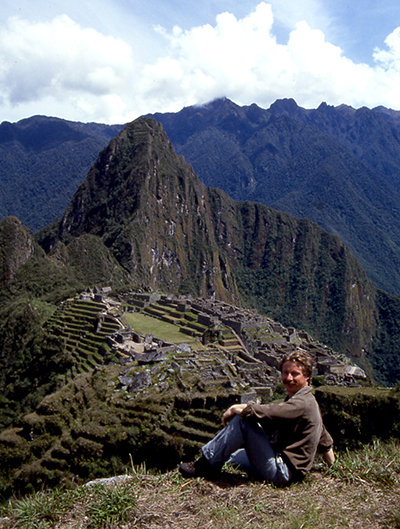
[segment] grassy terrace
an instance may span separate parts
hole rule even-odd
[[[124,319],[127,325],[129,325],[136,331],[142,334],[151,334],[157,338],[162,338],[165,342],[176,343],[189,342],[192,346],[199,343],[198,340],[207,331],[208,327],[198,322],[198,311],[194,310],[183,312],[178,311],[176,303],[161,300],[139,308],[140,312],[128,312],[124,313]],[[225,328],[222,333],[219,343],[227,349],[236,349],[241,348],[241,345],[229,328]]]
[[[162,320],[149,315],[137,312],[132,313],[124,313],[124,321],[134,330],[143,334],[151,334],[157,338],[162,338],[164,341],[172,343],[187,343],[188,339],[188,336],[179,331],[179,327],[176,325]]]
[[[83,372],[87,372],[95,366],[103,363],[103,358],[99,352],[100,347],[104,346],[104,341],[106,337],[119,329],[118,323],[106,320],[102,322],[101,328],[96,332],[98,325],[98,314],[104,311],[106,305],[90,301],[74,300],[65,304],[52,315],[47,324],[48,332],[64,337],[65,343],[65,349],[70,354],[73,364],[67,374],[74,376]]]

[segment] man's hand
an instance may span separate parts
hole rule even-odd
[[[329,449],[329,450],[323,453],[323,458],[326,463],[330,466],[331,466],[334,464],[335,460],[335,456],[334,452],[332,448]]]
[[[223,415],[222,420],[223,426],[226,426],[234,416],[235,415],[240,415],[241,411],[248,405],[246,404],[235,404],[228,408]]]

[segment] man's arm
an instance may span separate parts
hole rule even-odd
[[[335,456],[333,448],[333,439],[329,433],[323,424],[323,429],[321,435],[318,447],[318,452],[322,455],[325,462],[330,466],[334,465],[335,460]]]
[[[235,404],[228,408],[223,415],[222,420],[223,426],[226,426],[230,420],[235,416],[233,415],[240,415],[244,408],[246,408],[247,404]]]

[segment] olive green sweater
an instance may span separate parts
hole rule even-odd
[[[267,404],[266,405],[251,403],[242,411],[241,416],[244,420],[253,420],[259,422],[266,432],[275,451],[281,454],[294,471],[295,479],[301,479],[311,469],[317,451],[322,453],[330,449],[333,444],[332,438],[324,427],[319,407],[309,385],[301,389],[290,398],[286,398],[284,402]]]

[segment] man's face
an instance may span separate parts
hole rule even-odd
[[[288,361],[283,364],[281,376],[289,397],[291,397],[298,391],[302,388],[308,385],[309,381],[309,377],[304,375],[302,366],[296,362]]]

